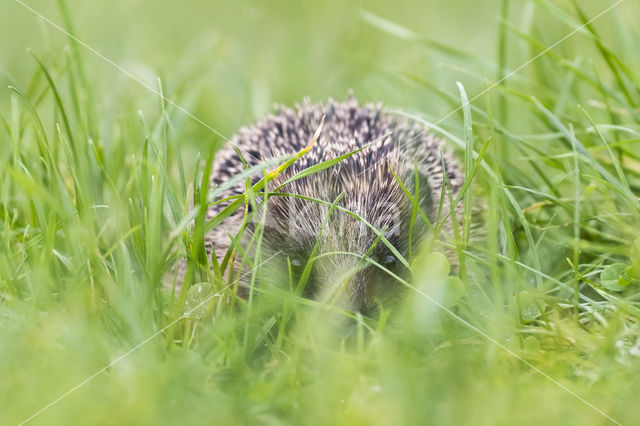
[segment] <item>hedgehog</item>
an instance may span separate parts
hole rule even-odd
[[[309,151],[281,172],[268,186],[268,190],[278,189],[264,199],[257,198],[244,209],[239,208],[205,236],[206,252],[221,264],[226,256],[240,282],[240,291],[247,289],[252,255],[255,254],[257,226],[261,226],[260,244],[261,256],[274,266],[264,275],[277,282],[302,284],[301,294],[306,297],[330,302],[355,312],[370,314],[383,304],[398,297],[402,287],[392,275],[405,276],[410,273],[405,262],[430,232],[439,217],[449,223],[459,217],[458,209],[451,207],[450,201],[458,195],[464,180],[461,168],[451,151],[424,124],[383,110],[381,103],[361,105],[351,94],[345,102],[312,103],[307,99],[293,108],[276,106],[275,111],[252,126],[241,128],[228,145],[218,152],[212,165],[210,190],[227,185],[220,202],[211,203],[205,216],[209,221],[230,204],[228,197],[247,193],[246,178],[231,186],[230,180],[246,169],[294,154],[305,148],[319,131],[319,136]],[[320,171],[295,180],[290,179],[305,169],[345,155],[342,160]],[[230,262],[227,253],[247,214],[254,219],[247,221]],[[254,186],[265,174],[258,172],[249,178]],[[442,234],[451,234],[451,225],[444,224]],[[424,214],[416,215],[416,204]]]

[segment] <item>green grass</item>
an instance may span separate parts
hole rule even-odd
[[[574,425],[636,424],[640,371],[640,76],[639,35],[633,20],[640,12],[638,2],[627,0],[496,86],[491,85],[614,3],[536,0],[532,2],[459,0],[448,5],[406,1],[397,7],[381,2],[285,2],[203,5],[142,4],[28,3],[139,78],[153,92],[15,3],[1,20],[0,78],[5,86],[0,104],[0,425],[22,423],[62,395],[66,396],[33,418],[28,424],[550,424]],[[207,190],[209,165],[224,140],[207,126],[227,136],[265,113],[272,102],[292,103],[309,95],[314,101],[344,97],[351,87],[361,101],[384,101],[388,110],[432,123],[457,149],[466,172],[464,216],[454,248],[462,264],[455,278],[445,258],[426,249],[415,255],[414,275],[400,304],[371,319],[261,284],[263,256],[256,252],[253,296],[245,302],[233,296],[235,288],[219,268],[191,268],[188,277],[196,284],[176,291],[166,290],[167,273],[182,255],[206,264],[201,238],[213,225],[197,207],[218,195]],[[270,186],[267,178],[234,204],[238,209]],[[469,218],[475,204],[485,212],[480,239]]]

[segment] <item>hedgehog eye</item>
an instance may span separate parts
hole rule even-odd
[[[302,257],[298,255],[290,256],[289,260],[291,267],[292,272],[297,275],[299,275],[303,273],[305,267],[305,263]]]
[[[291,258],[290,259],[291,264],[294,268],[298,268],[302,267],[303,261],[302,263],[302,258],[299,256],[295,256]]]
[[[396,263],[396,260],[395,256],[391,255],[387,255],[383,257],[382,262],[383,266],[384,266],[388,269],[392,268]]]

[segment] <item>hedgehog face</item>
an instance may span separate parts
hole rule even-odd
[[[381,164],[362,173],[358,169],[344,168],[338,172],[329,170],[308,178],[309,182],[302,182],[296,187],[305,196],[317,198],[321,188],[325,188],[323,203],[287,196],[273,196],[268,202],[263,244],[272,251],[281,251],[282,257],[289,259],[295,282],[302,275],[307,264],[311,262],[311,274],[305,288],[305,294],[310,297],[337,304],[341,307],[366,313],[371,313],[380,302],[384,303],[398,294],[399,284],[384,268],[399,276],[407,275],[408,270],[381,239],[381,235],[407,259],[409,254],[409,240],[410,221],[413,205],[388,169],[388,164]],[[353,178],[369,180],[367,174],[372,174],[373,187],[345,192],[340,191],[345,185],[332,185],[333,180],[341,182]],[[430,216],[432,212],[431,190],[428,182],[423,181],[421,208]],[[427,230],[419,223],[415,223],[411,244],[416,247]],[[331,203],[338,198],[337,207],[332,209]],[[308,188],[313,188],[313,194],[303,192]],[[414,182],[413,173],[407,173]],[[414,188],[409,182],[407,188]]]

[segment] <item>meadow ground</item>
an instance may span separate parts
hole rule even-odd
[[[186,2],[4,0],[0,24],[0,268],[0,424],[318,424],[377,424],[572,425],[639,424],[637,398],[640,387],[640,64],[637,0],[549,0],[361,1]],[[188,252],[198,255],[207,225],[197,207],[216,195],[200,190],[205,169],[217,149],[239,128],[266,114],[274,102],[291,104],[307,96],[316,101],[345,98],[350,88],[361,101],[383,101],[388,110],[421,118],[456,147],[467,173],[466,199],[486,206],[482,238],[466,245],[464,231],[455,244],[463,266],[455,278],[442,258],[428,253],[431,268],[416,267],[402,302],[375,319],[345,312],[274,289],[260,288],[249,303],[233,297],[233,287],[206,268],[194,269],[194,286],[174,291],[163,285],[168,270]],[[350,318],[349,333],[336,325],[335,317]]]

